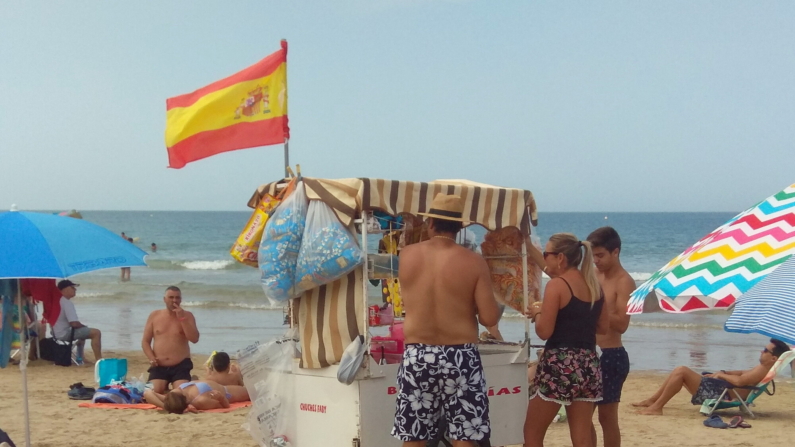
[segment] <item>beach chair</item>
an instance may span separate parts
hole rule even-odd
[[[718,399],[706,399],[702,405],[700,412],[705,415],[711,416],[714,411],[719,410],[739,407],[748,414],[752,419],[756,417],[749,407],[753,405],[756,398],[765,393],[772,395],[775,393],[775,385],[774,378],[779,374],[783,373],[784,369],[795,359],[795,351],[788,351],[779,357],[763,380],[755,386],[751,386],[741,387],[732,385],[726,382],[726,387]],[[737,391],[739,389],[752,390],[745,400],[741,399]],[[727,397],[732,400],[723,400]]]

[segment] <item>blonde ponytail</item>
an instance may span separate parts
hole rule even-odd
[[[584,249],[584,253],[581,265],[580,266],[580,270],[585,280],[591,295],[591,306],[593,307],[597,297],[601,295],[601,287],[598,280],[593,262],[592,244],[588,241],[582,241],[581,243]]]

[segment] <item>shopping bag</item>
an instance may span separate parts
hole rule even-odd
[[[303,183],[299,181],[294,192],[287,197],[274,211],[271,217],[266,223],[258,254],[258,263],[261,274],[261,283],[266,296],[272,303],[277,304],[298,296],[295,286],[295,273],[297,260],[305,225],[307,209],[307,199]]]
[[[363,254],[355,238],[339,220],[330,206],[320,200],[313,200],[309,205],[303,237],[297,260],[296,274],[297,291],[301,293],[332,282],[348,274],[363,262]]]
[[[260,446],[267,447],[286,444],[277,443],[289,439],[294,439],[297,432],[295,413],[296,401],[294,376],[292,372],[297,343],[288,333],[285,337],[249,346],[238,352],[238,359],[243,380],[252,401],[252,407],[247,417],[248,421],[243,426]]]

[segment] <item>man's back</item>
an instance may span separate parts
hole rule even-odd
[[[480,311],[483,324],[497,324],[497,306],[494,300],[487,266],[482,257],[458,245],[448,238],[438,237],[428,241],[406,247],[401,253],[399,277],[406,315],[404,330],[407,343],[420,343],[432,345],[453,345],[478,342],[478,324],[477,315]],[[480,309],[476,297],[481,297]]]

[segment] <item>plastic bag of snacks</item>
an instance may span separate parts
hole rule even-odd
[[[258,267],[258,251],[263,233],[266,223],[274,209],[275,209],[281,201],[267,193],[261,200],[252,214],[248,222],[238,237],[230,252],[231,256],[239,262],[254,267]]]
[[[348,274],[363,262],[363,254],[352,234],[342,224],[336,216],[330,206],[320,200],[313,200],[309,205],[303,239],[297,261],[296,274],[297,289],[300,293],[332,282]]]
[[[269,300],[276,304],[301,295],[295,289],[295,278],[296,264],[303,237],[307,210],[307,199],[303,183],[299,181],[294,192],[287,197],[274,211],[271,217],[266,224],[259,249],[258,258],[262,286],[266,296]]]

